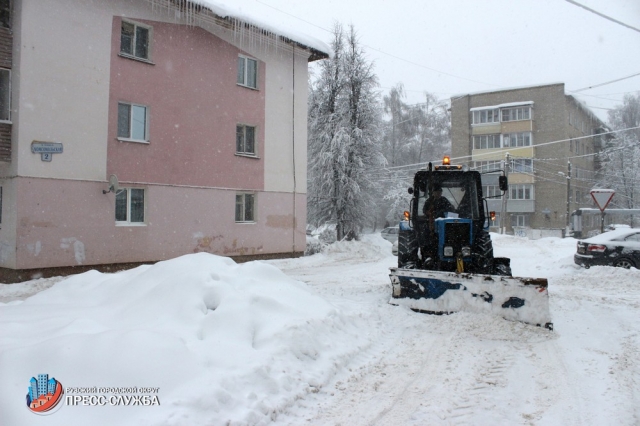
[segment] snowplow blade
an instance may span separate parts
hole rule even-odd
[[[433,314],[447,314],[461,311],[494,314],[509,320],[518,321],[543,327],[553,330],[549,308],[548,287],[547,279],[541,278],[525,278],[491,275],[472,274],[396,268],[391,268],[392,299],[388,302],[394,305],[405,306],[415,311]]]

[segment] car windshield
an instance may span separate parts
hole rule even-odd
[[[431,197],[437,197],[438,193],[432,194],[435,189],[442,188],[441,196],[445,198],[450,204],[449,212],[457,215],[462,218],[478,219],[480,217],[479,213],[478,200],[475,183],[464,176],[444,176],[437,180],[430,185],[424,184],[419,186],[418,191],[418,216],[424,218],[426,214],[424,207],[425,202]]]

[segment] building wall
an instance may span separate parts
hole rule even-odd
[[[14,49],[14,121],[12,162],[0,167],[4,197],[0,244],[0,266],[17,269],[154,261],[199,251],[235,256],[302,252],[305,247],[306,200],[306,144],[307,52],[287,45],[266,47],[245,34],[241,38],[231,30],[203,22],[199,27],[174,21],[171,14],[154,12],[147,1],[117,0],[106,2],[87,0],[16,1]],[[145,226],[116,226],[114,193],[103,194],[111,173],[116,174],[122,186],[145,187]],[[153,65],[118,57],[121,16],[153,25]],[[150,109],[149,144],[117,141],[117,101],[147,104]],[[259,59],[258,91],[235,85],[238,53]],[[239,123],[257,126],[257,159],[235,155],[235,126]],[[235,196],[237,191],[252,191],[256,197],[255,223],[235,223]],[[65,150],[46,163],[30,151],[32,141],[61,142]]]
[[[44,268],[65,265],[91,265],[115,263],[141,262],[166,259],[186,254],[204,251],[229,256],[260,255],[274,253],[289,253],[293,252],[291,230],[293,225],[291,193],[261,192],[257,194],[257,215],[255,223],[234,223],[235,191],[218,189],[156,185],[147,186],[148,209],[146,213],[147,223],[143,226],[115,226],[113,218],[115,200],[113,196],[101,194],[105,184],[97,182],[89,183],[72,180],[57,180],[38,178],[19,178],[14,181],[17,185],[19,215],[17,257],[16,269]],[[300,194],[296,199],[299,212],[304,213],[304,197]],[[304,235],[297,235],[298,241],[302,241]],[[305,249],[297,245],[296,251]]]
[[[121,182],[138,182],[262,190],[264,186],[264,159],[260,158],[265,145],[264,131],[265,115],[265,63],[258,62],[259,90],[250,89],[236,84],[237,60],[241,50],[198,27],[144,20],[136,21],[153,27],[152,64],[119,56],[121,17],[114,17],[111,31],[111,78],[109,102],[108,149],[107,172],[116,174]],[[149,106],[149,143],[122,142],[117,139],[118,117],[118,105],[121,101]],[[256,126],[257,159],[236,155],[236,123]]]
[[[571,158],[577,155],[575,146],[569,139],[592,134],[595,128],[601,125],[590,112],[564,94],[564,83],[554,84],[467,95],[452,99],[452,157],[463,157],[474,155],[473,160],[497,160],[504,159],[507,152],[513,157],[534,157],[534,174],[512,173],[509,177],[509,184],[534,183],[535,200],[509,200],[507,210],[513,214],[523,214],[527,216],[529,226],[536,228],[564,228],[566,223],[567,197],[566,177],[568,172],[567,161],[571,160],[574,171],[577,164],[584,170],[593,170],[594,162],[587,158]],[[533,102],[532,111],[532,120],[497,123],[479,126],[471,126],[470,110],[474,108],[527,101]],[[528,131],[532,131],[533,147],[472,150],[472,134],[485,134]],[[581,140],[581,153],[595,153],[594,141],[589,138]],[[569,113],[579,121],[589,122],[579,131],[569,123]],[[500,211],[498,203],[494,200],[489,208]],[[588,182],[582,181],[581,192],[587,192]],[[577,206],[573,201],[569,206],[570,212]],[[571,180],[574,185],[577,181]]]

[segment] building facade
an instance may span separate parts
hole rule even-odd
[[[593,186],[597,167],[596,153],[601,149],[601,133],[605,132],[605,126],[591,111],[573,97],[565,94],[564,83],[552,84],[462,95],[451,98],[452,136],[452,156],[469,167],[484,172],[504,170],[508,163],[509,190],[505,217],[500,217],[503,209],[501,198],[488,199],[488,207],[497,213],[497,220],[491,225],[505,228],[508,232],[525,229],[565,230],[568,224],[568,215],[577,208],[593,206],[589,193]],[[485,196],[499,195],[496,173],[487,173],[483,179]]]
[[[69,266],[150,262],[201,251],[240,258],[283,257],[305,252],[306,196],[307,89],[308,62],[327,56],[328,48],[312,47],[245,22],[241,17],[221,17],[211,10],[185,0],[111,0],[103,3],[89,0],[0,0],[10,13],[0,30],[0,97],[6,112],[0,121],[0,183],[2,198],[0,232],[0,268],[24,270]]]

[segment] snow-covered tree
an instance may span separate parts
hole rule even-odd
[[[337,239],[342,239],[347,236],[357,237],[366,223],[370,220],[374,209],[373,185],[367,172],[384,164],[384,158],[381,154],[380,139],[380,102],[376,91],[377,79],[373,71],[373,64],[367,60],[359,43],[354,27],[350,26],[349,33],[345,34],[341,26],[336,24],[332,44],[334,56],[320,65],[320,76],[312,87],[309,105],[309,182],[308,213],[310,221],[317,223],[335,220]]]
[[[408,209],[408,195],[406,190],[412,183],[415,172],[427,162],[440,160],[443,156],[451,151],[450,126],[450,116],[447,103],[440,100],[433,94],[425,93],[425,102],[411,105],[404,102],[405,94],[403,85],[399,82],[383,97],[385,118],[383,132],[383,150],[390,168],[384,173],[377,173],[378,180],[381,184],[381,193],[378,205],[378,217],[394,224],[401,219],[403,211]]]
[[[387,125],[387,132],[385,148],[384,152],[388,162],[392,168],[396,166],[397,152],[399,147],[403,145],[406,139],[410,134],[410,127],[408,115],[409,106],[402,100],[405,98],[404,87],[402,83],[399,83],[390,90],[389,94],[383,97],[384,112],[389,118]]]
[[[617,132],[615,138],[609,140],[604,150],[601,154],[601,173],[598,186],[616,190],[615,203],[622,208],[640,208],[640,159],[640,129]],[[640,126],[640,95],[626,95],[623,100],[623,104],[609,111],[609,126],[614,130],[629,129]]]

